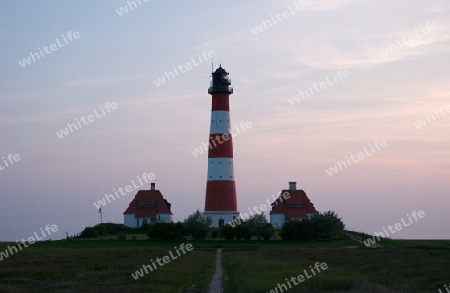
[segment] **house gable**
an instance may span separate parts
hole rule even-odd
[[[150,223],[155,221],[159,221],[170,222],[172,218],[171,205],[165,198],[164,200],[162,193],[158,190],[150,189],[152,190],[139,190],[133,199],[124,213],[124,217],[125,225],[131,227],[136,227],[141,226],[144,222]]]
[[[282,225],[281,221],[282,222],[295,219],[298,220],[309,218],[315,213],[317,212],[313,204],[310,200],[306,194],[304,190],[296,190],[296,182],[290,182],[290,188],[288,189],[282,190],[280,195],[277,199],[272,205],[272,209],[270,213],[271,219],[271,223],[275,224],[276,221],[276,226]],[[286,196],[287,193],[290,196]]]

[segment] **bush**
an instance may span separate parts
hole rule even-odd
[[[102,224],[98,224],[93,227],[87,227],[81,232],[79,237],[84,238],[95,238],[99,236],[104,236],[108,235],[117,234],[120,232],[124,232],[132,230],[131,228],[127,227],[122,224],[110,223],[100,223]]]
[[[245,223],[246,226],[251,236],[255,236],[259,239],[267,238],[267,236],[273,232],[272,236],[268,237],[270,238],[272,237],[274,233],[273,229],[270,229],[268,225],[272,226],[268,223],[266,216],[265,218],[264,212],[260,214],[256,214],[250,217]],[[264,234],[265,236],[263,238],[263,231],[264,229]]]
[[[238,240],[244,239],[245,240],[250,240],[252,236],[249,231],[248,226],[247,228],[246,222],[243,222],[239,225],[235,225],[234,227],[229,224],[223,225],[220,230],[220,235],[226,239],[227,240],[232,240],[236,238]]]
[[[186,235],[191,235],[193,239],[197,240],[201,240],[205,238],[207,236],[209,229],[210,224],[211,226],[211,219],[207,218],[207,219],[204,218],[202,214],[198,209],[197,211],[190,215],[185,219],[183,224],[185,229]]]
[[[311,219],[312,226],[314,227],[316,234],[316,238],[323,240],[338,239],[344,230],[345,226],[341,218],[339,218],[337,214],[333,211],[328,211],[321,214],[319,213],[315,214]]]
[[[302,230],[301,223],[300,221],[294,221],[296,220],[292,221],[288,221],[284,223],[280,232],[280,235],[283,240],[297,240],[301,239],[301,234]]]
[[[307,219],[303,219],[301,223],[301,234],[300,238],[303,240],[314,239],[315,237],[315,229],[311,221]]]
[[[93,228],[97,233],[100,236],[105,236],[109,234],[109,230],[106,226],[102,224],[99,224],[93,227]],[[113,234],[112,232],[111,234]]]
[[[260,232],[260,237],[261,235],[262,239],[267,240],[271,239],[274,236],[275,232],[275,231],[273,227],[270,223],[267,223],[262,226]]]
[[[96,238],[98,237],[98,233],[96,229],[92,227],[87,227],[81,232],[80,237],[83,238]]]
[[[252,236],[246,223],[247,222],[242,222],[241,224],[234,227],[233,229],[235,234],[234,234],[238,240],[244,239],[245,240],[250,240]]]
[[[214,229],[211,234],[212,234],[212,238],[218,238],[219,232],[217,229]]]
[[[311,221],[307,219],[304,219],[301,221],[296,220],[285,222],[280,232],[280,236],[281,236],[283,240],[304,240],[313,239],[315,235],[315,229],[313,226]]]
[[[139,231],[143,232],[141,231],[147,232],[149,230],[150,224],[149,224],[146,222],[145,222],[141,225],[143,226],[139,226],[136,230]]]
[[[181,240],[185,235],[184,228],[183,224],[179,222],[177,223],[171,223],[157,222],[157,223],[150,224],[149,229],[147,234],[150,240]]]
[[[232,227],[228,224],[224,225],[223,225],[220,230],[220,234],[227,240],[232,240],[234,239],[236,235],[235,228]]]

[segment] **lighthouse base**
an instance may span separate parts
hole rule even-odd
[[[239,212],[235,211],[206,211],[202,214],[204,218],[209,218],[212,220],[212,224],[209,226],[215,228],[220,228],[220,227],[233,221],[234,219],[239,218]]]

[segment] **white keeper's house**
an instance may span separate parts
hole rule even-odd
[[[300,221],[304,219],[310,219],[317,212],[313,204],[306,194],[304,190],[297,188],[296,182],[289,182],[289,189],[285,189],[281,191],[279,198],[272,205],[272,209],[270,213],[270,223],[277,229],[281,229],[284,223],[288,221],[296,220]],[[287,199],[282,198],[285,193],[289,193],[289,198]]]
[[[155,189],[155,183],[151,183],[151,190],[139,190],[124,213],[124,225],[131,228],[136,228],[140,227],[145,223],[149,224],[156,222],[172,222],[171,204],[165,199],[160,191]]]

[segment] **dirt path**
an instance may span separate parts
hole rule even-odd
[[[379,248],[383,247],[383,246],[376,243],[373,243],[369,242],[369,246],[366,245],[361,237],[358,237],[353,235],[349,235],[352,239],[360,243],[361,244],[365,245],[366,247],[375,248]],[[352,246],[351,248],[353,248]]]
[[[208,293],[221,293],[223,292],[222,285],[222,278],[223,274],[221,262],[221,248],[219,248],[217,252],[216,262],[215,271],[214,275],[208,289]]]

